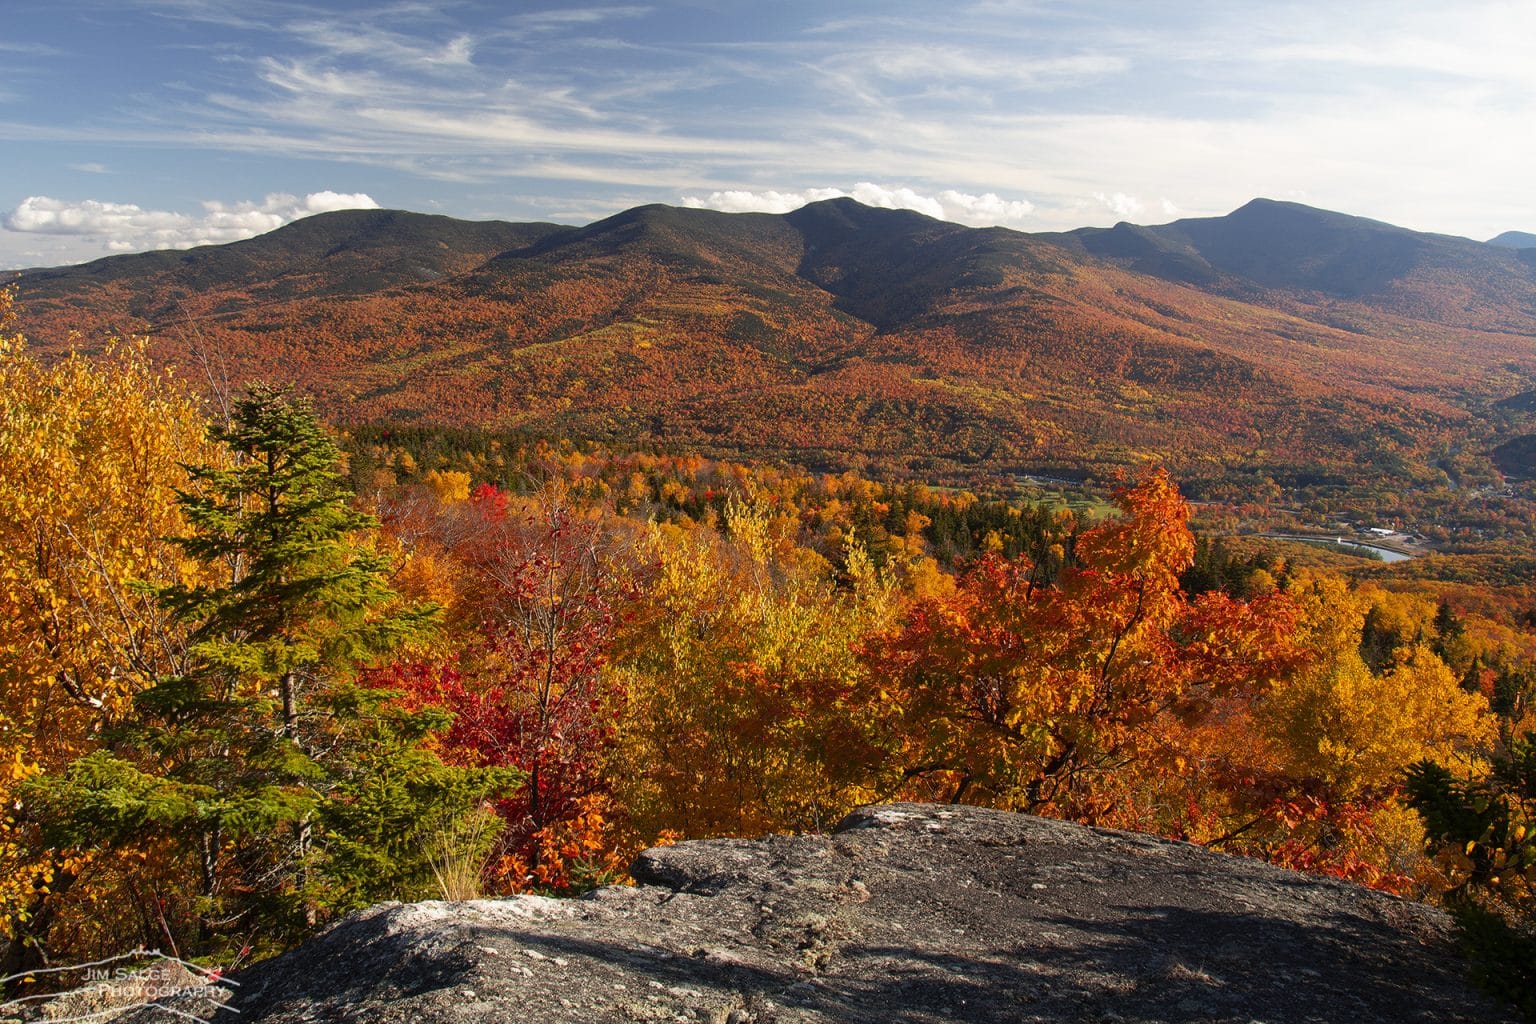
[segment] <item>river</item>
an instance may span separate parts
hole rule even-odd
[[[1315,536],[1271,533],[1262,536],[1273,538],[1357,549],[1377,555],[1384,563],[1395,563],[1409,560],[1416,556],[1393,549],[1358,541],[1348,540],[1338,537]]]

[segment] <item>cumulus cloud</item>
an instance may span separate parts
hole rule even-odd
[[[179,248],[247,239],[308,215],[345,209],[376,209],[379,205],[365,193],[344,194],[326,190],[299,197],[284,193],[269,194],[263,200],[228,203],[207,200],[198,214],[146,209],[135,204],[93,200],[67,201],[44,196],[30,196],[11,211],[0,216],[0,225],[11,231],[47,235],[79,236],[100,241],[108,251],[119,252]]]
[[[837,188],[813,188],[797,191],[717,191],[704,196],[683,196],[681,202],[684,207],[732,212],[751,212],[786,213],[812,202],[847,197],[869,206],[888,209],[907,209],[940,219],[975,226],[1018,226],[1024,223],[1035,208],[1028,200],[1008,200],[990,192],[978,195],[952,190],[944,190],[930,196],[907,187],[890,187],[862,181],[847,191]]]
[[[708,196],[684,196],[681,201],[684,208],[709,209],[730,213],[761,212],[779,214],[787,213],[811,202],[848,196],[846,192],[839,189],[826,188],[786,192],[770,190],[760,192],[732,190],[711,192]]]
[[[1095,192],[1094,197],[1098,202],[1117,216],[1127,220],[1137,217],[1144,210],[1144,205],[1140,199],[1135,196],[1118,191],[1111,194],[1100,192]]]
[[[1122,220],[1130,220],[1142,223],[1147,219],[1142,216],[1152,217],[1159,214],[1167,220],[1174,220],[1181,216],[1182,210],[1167,197],[1161,197],[1154,203],[1149,204],[1137,196],[1117,191],[1112,193],[1098,192],[1093,193],[1093,198],[1104,208]]]

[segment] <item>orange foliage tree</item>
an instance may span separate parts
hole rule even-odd
[[[1289,605],[1278,597],[1244,604],[1214,593],[1189,602],[1178,581],[1194,557],[1187,507],[1167,473],[1158,470],[1118,495],[1121,515],[1081,534],[1067,563],[1053,578],[1042,577],[1031,558],[986,556],[965,576],[954,596],[920,602],[903,628],[870,650],[875,672],[885,680],[900,720],[907,791],[1099,822],[1134,823],[1143,810],[1124,800],[1148,773],[1177,773],[1184,768],[1178,725],[1205,712],[1235,690],[1257,686],[1285,670],[1293,656],[1285,642]]]

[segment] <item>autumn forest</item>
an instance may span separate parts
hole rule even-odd
[[[603,231],[558,236],[549,225],[484,228],[486,252],[520,249],[528,260],[439,257],[458,302],[391,263],[367,263],[317,289],[287,280],[262,295],[212,280],[144,300],[104,276],[68,295],[63,271],[0,294],[0,929],[6,974],[143,945],[229,968],[283,950],[342,914],[380,900],[578,892],[621,882],[637,850],[681,839],[825,830],[858,805],[900,799],[966,802],[1163,835],[1420,899],[1451,901],[1517,944],[1536,903],[1536,590],[1518,444],[1528,409],[1501,402],[1531,368],[1507,355],[1529,324],[1507,312],[1515,270],[1431,309],[1421,301],[1442,262],[1343,294],[1247,267],[1272,297],[1257,305],[1198,227],[1133,247],[1105,232],[1050,243],[929,231],[922,246],[861,268],[825,234],[797,270],[777,217],[691,264],[594,254]],[[1259,536],[1343,518],[1414,530],[1428,552],[1399,566]],[[655,213],[603,229],[650,239],[704,229]],[[1064,473],[1084,489],[1069,501],[1019,486],[1024,471]],[[927,282],[920,299],[874,287],[881,273]],[[740,266],[772,266],[745,301]],[[704,366],[685,395],[669,365]],[[1392,336],[1410,363],[1359,338]],[[285,320],[260,328],[262,304],[282,304]],[[789,295],[811,280],[837,300]],[[1308,376],[1320,351],[1334,372]]]

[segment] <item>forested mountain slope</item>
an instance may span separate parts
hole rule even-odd
[[[952,475],[1043,467],[1087,469],[1159,459],[1190,471],[1240,467],[1296,477],[1373,472],[1410,478],[1447,450],[1486,450],[1523,432],[1520,403],[1492,404],[1530,389],[1536,369],[1536,267],[1519,251],[1261,199],[1225,217],[1047,235],[971,228],[838,198],[779,216],[643,206],[582,228],[463,222],[389,210],[316,215],[250,241],[183,252],[150,253],[19,275],[23,327],[42,347],[97,346],[107,330],[150,333],[161,353],[238,378],[276,375],[298,379],[338,420],[415,419],[526,428],[578,437],[682,444],[714,451]]]

